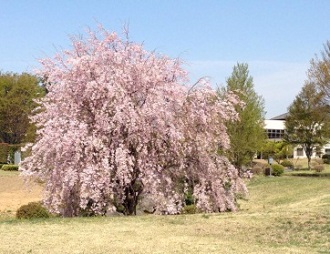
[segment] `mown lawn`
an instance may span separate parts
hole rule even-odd
[[[192,253],[330,253],[330,178],[297,177],[284,176],[282,177],[257,177],[248,182],[250,194],[248,201],[240,200],[240,211],[236,213],[214,214],[203,214],[172,216],[157,216],[117,217],[107,218],[103,217],[85,218],[56,218],[40,220],[20,221],[8,215],[0,217],[0,253]],[[39,199],[40,192],[30,193],[29,199]],[[5,177],[0,173],[0,180]],[[2,187],[1,192],[6,191]],[[17,179],[17,175],[12,177]]]

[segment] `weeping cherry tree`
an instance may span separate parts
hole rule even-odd
[[[20,167],[22,175],[40,179],[45,183],[43,201],[44,205],[52,212],[64,216],[78,216],[86,212],[103,215],[120,207],[122,212],[127,215],[136,214],[136,206],[144,195],[151,197],[154,203],[154,214],[179,214],[185,205],[184,198],[188,186],[192,186],[195,203],[200,210],[207,212],[236,211],[236,193],[246,193],[246,188],[235,167],[223,156],[217,154],[218,148],[228,149],[230,145],[225,122],[237,120],[238,116],[234,106],[241,102],[230,92],[221,100],[204,80],[192,88],[187,85],[188,79],[180,61],[144,49],[142,45],[129,41],[127,32],[121,37],[100,27],[96,32],[88,31],[88,39],[76,38],[72,39],[72,49],[60,52],[53,58],[41,60],[42,67],[37,74],[46,81],[48,94],[39,101],[39,108],[32,118],[38,129],[37,141],[26,148],[31,150],[31,155],[24,160]]]

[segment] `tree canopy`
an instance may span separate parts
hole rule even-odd
[[[279,164],[280,164],[282,160],[286,159],[293,156],[293,149],[292,145],[287,142],[283,140],[278,141],[268,140],[263,144],[261,151],[263,158],[267,158],[271,157]]]
[[[33,118],[39,129],[37,141],[32,147],[32,155],[24,160],[20,169],[24,175],[38,177],[45,182],[44,204],[52,212],[66,216],[77,216],[87,211],[91,213],[100,214],[120,209],[124,214],[133,214],[140,199],[146,196],[151,197],[155,214],[176,214],[181,212],[188,187],[192,189],[196,206],[206,212],[217,212],[237,209],[235,195],[239,192],[245,193],[246,189],[235,167],[223,156],[217,154],[218,145],[227,150],[230,144],[225,122],[237,120],[235,105],[241,103],[234,94],[228,93],[221,101],[215,92],[206,84],[200,84],[190,89],[186,87],[187,75],[178,60],[144,50],[142,45],[128,41],[128,34],[124,40],[116,34],[100,28],[99,32],[89,32],[88,39],[75,38],[72,42],[73,49],[64,51],[51,59],[41,60],[42,68],[38,74],[44,78],[48,93],[40,101],[41,111]]]
[[[227,85],[224,89],[220,90],[220,94],[224,92],[232,92],[236,94],[244,104],[244,106],[240,105],[236,105],[235,108],[239,115],[239,121],[231,122],[227,122],[226,124],[228,131],[231,146],[227,153],[231,161],[235,166],[239,167],[252,160],[258,150],[260,150],[266,137],[264,129],[264,99],[256,93],[254,89],[253,79],[249,74],[248,65],[244,63],[242,64],[239,63],[233,67],[233,71],[231,75],[227,80]]]
[[[319,91],[314,83],[306,82],[302,89],[288,109],[288,115],[285,122],[286,130],[286,140],[292,144],[299,145],[303,148],[308,159],[308,167],[310,167],[311,158],[316,147],[324,145],[328,142],[330,135],[330,123],[329,106],[324,103],[325,92]]]
[[[316,56],[311,61],[311,65],[308,71],[308,73],[309,81],[315,84],[316,88],[324,93],[324,95],[323,99],[328,105],[330,102],[330,41],[328,41],[324,44],[324,48],[322,52],[321,50],[321,55],[320,57]]]
[[[34,127],[29,120],[29,116],[34,108],[36,107],[36,103],[32,100],[42,97],[44,93],[43,89],[38,84],[38,80],[35,76],[25,73],[20,74],[10,73],[0,73],[0,141],[3,142],[13,144],[18,144],[24,142],[31,142],[34,138]]]

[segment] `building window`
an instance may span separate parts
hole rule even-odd
[[[297,156],[304,156],[303,149],[304,148],[297,148],[296,152],[297,150]]]
[[[267,129],[266,132],[269,139],[282,139],[284,135],[284,130],[282,129]]]

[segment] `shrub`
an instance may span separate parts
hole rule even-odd
[[[192,204],[193,205],[187,205],[183,207],[182,213],[185,214],[193,214],[198,213],[198,209],[197,209],[196,205]]]
[[[330,154],[324,154],[322,157],[323,163],[328,164],[330,164]]]
[[[323,159],[319,158],[315,158],[313,159],[314,163],[319,164],[323,164]]]
[[[289,160],[285,160],[281,162],[281,165],[284,167],[288,168],[293,169],[293,167],[294,167],[292,162]]]
[[[272,167],[272,175],[277,176],[281,176],[284,172],[284,167],[282,165],[278,164],[273,164]]]
[[[313,171],[314,170],[317,172],[321,172],[325,169],[324,166],[325,165],[320,165],[322,164],[318,165],[317,165],[313,167]]]
[[[264,170],[260,165],[256,165],[252,167],[251,172],[254,174],[258,175],[263,174]]]
[[[49,218],[50,216],[50,215],[46,208],[43,207],[40,202],[31,202],[26,205],[24,205],[19,208],[16,213],[16,218],[19,219],[23,219],[42,218]]]
[[[312,160],[310,166],[311,164],[311,168],[313,169],[319,165],[322,165],[323,163],[323,159],[319,158],[316,158]]]
[[[11,165],[6,164],[8,165],[3,165],[1,168],[2,170],[7,171],[18,171],[18,167],[19,169],[18,165],[13,165],[9,164]]]

